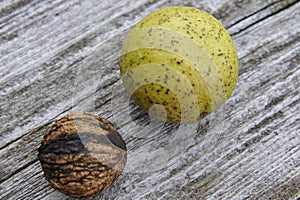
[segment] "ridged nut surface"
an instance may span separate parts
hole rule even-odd
[[[45,135],[40,147],[38,156],[44,172],[44,176],[53,188],[66,195],[77,198],[94,196],[106,190],[121,174],[125,166],[127,154],[126,145],[122,138],[113,125],[109,121],[102,117],[89,113],[74,113],[66,116],[55,122]]]

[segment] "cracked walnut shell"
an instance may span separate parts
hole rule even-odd
[[[45,135],[40,147],[38,156],[44,172],[44,176],[53,188],[66,195],[77,198],[93,196],[99,194],[109,188],[117,178],[121,175],[126,163],[127,154],[126,145],[122,138],[113,125],[109,121],[102,117],[89,113],[74,113],[66,116],[55,122]]]

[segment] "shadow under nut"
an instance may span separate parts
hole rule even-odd
[[[102,117],[89,113],[73,113],[62,118],[54,123],[49,129],[45,135],[41,145],[38,150],[38,156],[44,172],[44,176],[53,188],[66,195],[77,198],[94,196],[104,191],[121,175],[126,163],[127,151],[125,143],[116,129],[109,121]]]

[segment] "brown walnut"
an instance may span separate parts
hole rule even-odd
[[[39,149],[38,156],[44,172],[44,176],[53,188],[66,195],[77,198],[93,196],[99,194],[109,188],[112,184],[121,174],[125,166],[127,155],[126,145],[122,138],[113,125],[109,121],[102,117],[89,113],[74,113],[66,116],[55,122],[46,133]]]

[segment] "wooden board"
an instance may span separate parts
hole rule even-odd
[[[53,190],[45,180],[37,156],[37,149],[46,130],[55,120],[69,113],[77,111],[89,111],[102,115],[118,126],[128,148],[128,160],[124,173],[106,193],[90,199],[293,199],[300,198],[300,28],[300,3],[295,0],[257,1],[220,0],[186,1],[149,0],[131,1],[106,0],[66,1],[38,1],[22,0],[16,1],[2,0],[0,4],[0,175],[0,199],[71,199]],[[153,121],[135,105],[130,101],[121,83],[118,64],[123,41],[133,26],[149,13],[157,9],[173,5],[187,5],[208,11],[221,21],[231,34],[238,51],[240,72],[237,86],[231,98],[218,110],[197,125],[168,125]]]

